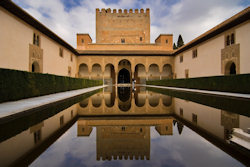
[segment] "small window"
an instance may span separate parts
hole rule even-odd
[[[37,35],[37,39],[36,44],[38,47],[40,45],[39,40],[39,35]]]
[[[185,78],[189,78],[189,70],[187,69],[185,69]]]
[[[71,68],[72,67],[68,66],[68,76],[71,76]]]
[[[183,55],[181,55],[180,58],[180,63],[184,62],[183,61]]]
[[[125,39],[123,37],[121,40],[121,43],[125,43]]]
[[[168,43],[168,40],[166,40],[166,43]]]
[[[63,57],[63,48],[60,47],[59,49],[59,53],[60,57]]]
[[[34,32],[33,37],[33,43],[35,46],[36,42],[36,34]]]
[[[72,56],[72,53],[70,58],[72,63],[73,61],[73,55]]]
[[[35,144],[39,142],[40,140],[41,142],[41,129],[40,129],[34,132],[34,142]]]
[[[64,123],[64,116],[61,116],[60,119],[60,125],[61,127]]]
[[[197,56],[197,49],[194,49],[192,53],[192,58],[196,58]]]
[[[142,41],[142,37],[140,37],[140,41]]]
[[[226,46],[229,46],[230,44],[230,37],[231,36],[227,35],[226,40]]]
[[[33,35],[33,44],[39,46],[40,46],[40,41],[39,34],[38,36],[35,32]]]
[[[71,118],[73,118],[73,110],[71,110]]]
[[[196,114],[192,114],[192,122],[196,124],[197,124],[197,115]]]
[[[235,37],[233,32],[231,35],[231,44],[234,44],[235,42]]]
[[[180,108],[180,116],[183,116],[183,110],[184,109]]]
[[[84,43],[84,39],[82,39],[82,43]]]

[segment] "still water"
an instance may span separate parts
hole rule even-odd
[[[201,95],[181,94],[159,90],[148,90],[144,87],[137,87],[136,91],[132,91],[130,87],[107,87],[105,89],[67,101],[59,105],[55,105],[45,109],[31,113],[24,117],[1,122],[0,131],[0,166],[68,166],[138,166],[240,166],[249,166],[250,150],[235,143],[230,141],[233,134],[233,128],[238,128],[248,135],[250,124],[250,120],[247,112],[249,105],[249,101],[244,100],[226,99]],[[233,102],[238,110],[232,107],[225,111]],[[231,102],[227,105],[222,102]],[[216,104],[221,101],[221,105]]]

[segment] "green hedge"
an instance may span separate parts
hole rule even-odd
[[[170,87],[188,88],[195,89],[207,90],[218,91],[227,92],[242,93],[249,94],[250,92],[250,74],[240,74],[238,75],[217,76],[209,77],[192,78],[184,79],[179,79],[159,80],[147,81],[146,84],[149,85],[167,86]]]
[[[0,69],[0,102],[3,102],[27,98],[55,93],[72,90],[95,86],[101,85],[104,83],[100,80],[94,80],[75,78],[60,76],[53,75],[49,74],[34,73],[22,71],[6,69]]]

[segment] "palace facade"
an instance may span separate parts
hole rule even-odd
[[[133,10],[126,10],[96,9],[96,43],[92,43],[92,38],[87,34],[77,33],[77,49],[74,48],[10,0],[2,0],[0,3],[0,18],[1,22],[0,31],[0,68],[4,68],[34,72],[47,73],[65,76],[95,79],[101,79],[107,84],[131,83],[133,78],[139,83],[143,83],[147,80],[174,78],[187,78],[208,76],[250,73],[250,69],[249,65],[250,59],[249,51],[250,37],[250,7],[247,8],[206,32],[177,50],[172,50],[173,42],[173,34],[160,34],[154,43],[150,43],[150,10],[137,9]]]

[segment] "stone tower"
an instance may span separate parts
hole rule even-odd
[[[137,9],[134,10],[130,9],[129,10],[125,9],[122,12],[122,9],[117,10],[113,8],[113,12],[111,12],[111,9],[100,9],[102,10],[96,9],[96,43],[117,44],[121,43],[132,44],[141,44],[150,43],[150,10],[148,9],[147,8],[145,12],[144,9],[140,9],[140,11]]]

